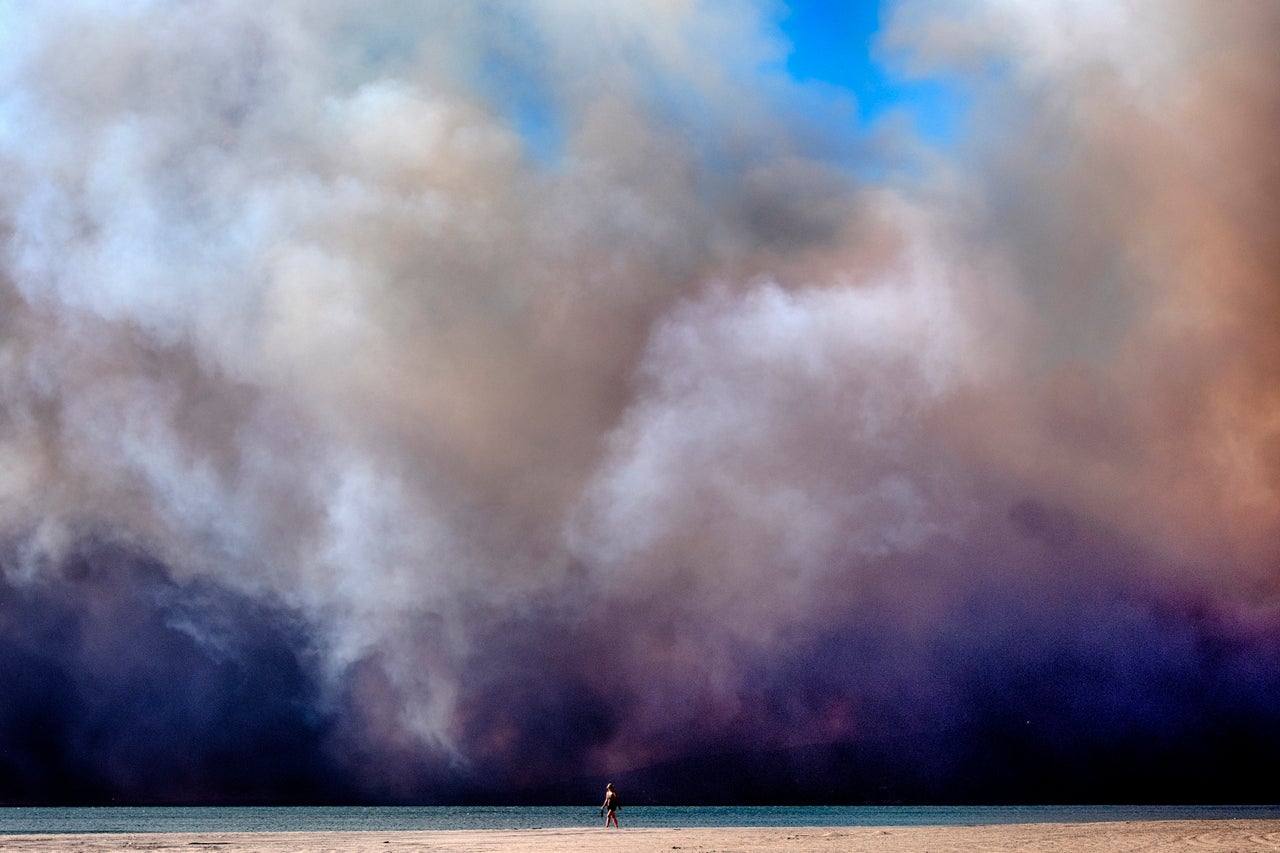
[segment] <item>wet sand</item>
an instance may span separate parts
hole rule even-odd
[[[218,851],[225,853],[403,853],[407,851],[438,851],[445,853],[563,853],[586,851],[593,853],[731,853],[864,853],[940,853],[1026,851],[1101,853],[1124,851],[1280,851],[1280,820],[1185,820],[946,827],[873,827],[819,828],[557,829],[490,831],[96,834],[67,835],[0,835],[0,851],[77,851],[85,853],[112,851]]]

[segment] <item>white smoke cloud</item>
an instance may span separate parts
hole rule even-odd
[[[634,574],[698,565],[705,584],[735,590],[766,608],[778,608],[790,585],[776,583],[774,572],[801,575],[806,581],[792,588],[806,596],[847,561],[910,550],[945,527],[957,508],[939,505],[920,463],[930,452],[929,421],[966,387],[983,379],[974,330],[957,304],[952,276],[917,252],[880,281],[835,283],[787,292],[774,283],[760,283],[740,293],[721,287],[673,315],[657,330],[641,368],[641,394],[612,438],[612,451],[593,486],[579,550],[587,563],[627,574],[628,588],[647,581]]]

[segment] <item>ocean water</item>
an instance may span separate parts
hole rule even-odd
[[[0,807],[0,835],[42,833],[351,831],[528,829],[602,826],[598,805],[561,807]],[[622,827],[815,826],[885,826],[956,825],[1143,820],[1252,818],[1280,819],[1280,806],[1255,805],[1235,806],[1074,805],[1070,806],[831,806],[809,807],[633,806],[619,811]]]

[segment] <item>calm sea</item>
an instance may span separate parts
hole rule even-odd
[[[601,825],[598,806],[567,807],[0,807],[0,834],[144,832],[210,832],[472,830],[590,827]],[[1280,819],[1280,806],[960,806],[680,807],[633,806],[619,812],[623,827],[810,826],[882,826],[955,825],[1142,820],[1255,818]]]

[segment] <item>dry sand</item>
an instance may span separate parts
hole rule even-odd
[[[551,829],[499,831],[456,831],[16,835],[0,836],[0,851],[171,851],[235,853],[397,853],[408,851],[441,851],[447,853],[557,853],[586,850],[592,853],[770,853],[793,850],[797,853],[957,853],[961,851],[1081,851],[1085,853],[1112,853],[1116,851],[1280,851],[1280,820],[1186,820],[944,827],[752,828],[629,829]]]

